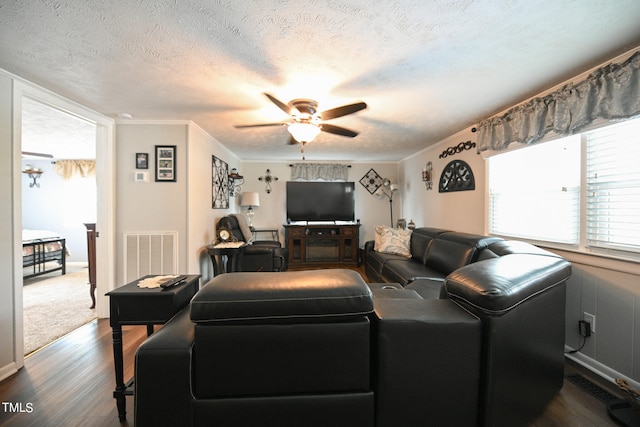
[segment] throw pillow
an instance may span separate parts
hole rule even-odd
[[[411,230],[396,229],[385,226],[376,226],[375,229],[374,250],[385,253],[401,255],[407,257],[411,257],[410,244]]]

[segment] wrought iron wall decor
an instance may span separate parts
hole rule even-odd
[[[469,141],[465,142],[461,142],[456,146],[450,147],[448,148],[440,154],[439,158],[445,158],[448,156],[460,153],[466,150],[476,147],[476,143],[474,142]]]
[[[262,181],[266,182],[266,186],[265,190],[267,194],[271,193],[272,190],[271,185],[272,182],[278,181],[279,178],[272,175],[270,169],[266,169],[265,175],[258,178],[260,182],[261,181]]]
[[[216,156],[212,156],[212,209],[229,209],[229,187],[228,183],[229,177],[228,164]]]
[[[426,163],[426,164],[422,171],[422,181],[426,183],[425,184],[427,190],[431,190],[432,189],[433,181],[433,171],[432,162],[430,161]]]
[[[471,167],[465,162],[461,160],[454,160],[447,164],[441,175],[439,183],[439,193],[462,191],[475,190],[475,179]]]
[[[34,168],[30,165],[26,165],[24,170],[21,172],[27,175],[32,180],[29,184],[30,189],[31,188],[40,188],[40,184],[38,181],[41,176],[43,172],[40,168]]]
[[[383,183],[383,178],[379,176],[377,172],[372,168],[361,178],[359,182],[365,187],[370,194],[374,194]]]

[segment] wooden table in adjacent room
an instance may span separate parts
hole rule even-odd
[[[199,289],[199,283],[200,275],[187,275],[184,282],[168,288],[138,288],[138,281],[151,276],[146,276],[109,292],[105,295],[110,296],[110,325],[112,329],[113,339],[114,362],[116,385],[113,395],[116,401],[120,421],[124,421],[126,417],[125,397],[133,394],[133,380],[124,383],[122,325],[147,325],[147,335],[151,335],[154,330],[154,325],[164,324],[187,305]]]

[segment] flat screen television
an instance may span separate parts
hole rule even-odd
[[[355,215],[355,182],[311,182],[287,181],[286,191],[287,221],[354,221]]]

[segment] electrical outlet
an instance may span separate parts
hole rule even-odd
[[[590,325],[591,332],[594,333],[596,332],[596,319],[595,315],[590,314],[586,312],[583,312],[583,320],[589,323]]]

